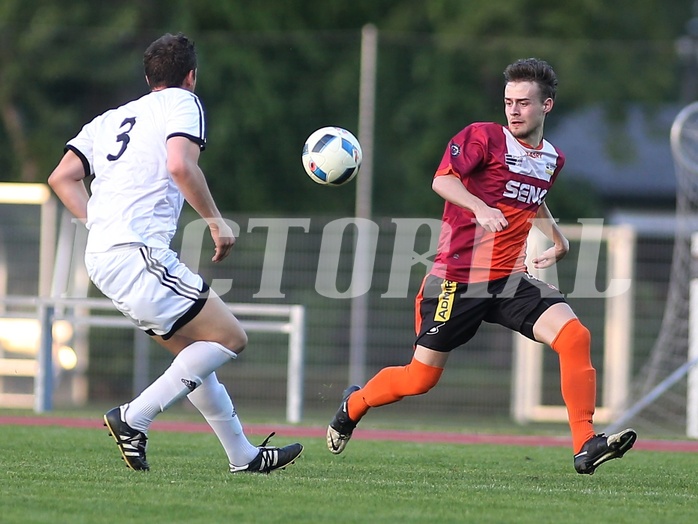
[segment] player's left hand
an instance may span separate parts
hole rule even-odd
[[[555,264],[555,263],[566,255],[567,251],[559,249],[554,245],[543,252],[540,256],[533,258],[532,262],[535,269],[544,269],[549,267]]]
[[[224,220],[217,220],[217,221],[209,223],[209,228],[214,242],[215,248],[214,256],[211,258],[213,263],[219,262],[227,257],[231,251],[236,239],[231,228],[226,224]]]

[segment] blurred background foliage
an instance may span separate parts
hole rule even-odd
[[[199,94],[207,111],[208,147],[200,160],[221,210],[270,215],[321,213],[353,214],[354,185],[332,189],[315,186],[303,173],[299,155],[305,138],[318,127],[335,124],[357,132],[361,27],[371,22],[379,32],[375,141],[374,213],[386,216],[439,216],[443,202],[430,191],[430,179],[449,138],[472,120],[502,121],[503,67],[519,57],[538,56],[552,63],[561,79],[557,103],[547,125],[550,130],[568,115],[587,106],[604,106],[608,119],[623,122],[630,104],[641,104],[645,112],[686,99],[686,65],[676,47],[694,7],[690,0],[568,0],[564,2],[548,0],[428,0],[356,0],[351,3],[301,0],[121,0],[112,2],[32,0],[0,0],[0,161],[3,167],[0,181],[43,182],[61,156],[63,145],[93,116],[147,92],[142,70],[142,52],[148,44],[163,33],[182,31],[195,40],[199,54]],[[563,176],[547,201],[557,217],[600,216],[605,198],[588,183]]]

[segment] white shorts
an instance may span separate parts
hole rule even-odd
[[[112,300],[117,309],[132,320],[138,327],[150,335],[159,335],[166,339],[170,338],[174,332],[195,317],[203,307],[208,295],[208,286],[199,275],[195,274],[179,261],[175,252],[164,248],[152,248],[139,244],[127,244],[114,247],[104,253],[85,253],[85,262],[88,273],[92,281],[103,294]]]

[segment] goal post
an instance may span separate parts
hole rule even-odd
[[[602,293],[605,306],[604,323],[603,379],[601,383],[601,401],[596,410],[595,420],[602,423],[610,421],[623,411],[629,395],[630,372],[632,364],[633,290],[634,256],[636,239],[634,230],[628,226],[604,226],[599,223],[593,224],[560,226],[569,241],[585,242],[584,228],[596,228],[589,237],[605,245],[607,257],[606,274],[609,292],[618,283],[623,283],[625,288],[615,287],[615,292]],[[514,349],[512,371],[511,415],[518,423],[537,422],[567,422],[567,411],[564,405],[544,405],[543,400],[543,352],[548,349],[542,344],[529,339],[518,333],[514,333]],[[549,248],[549,241],[535,227],[529,237],[528,248],[529,258]],[[532,275],[557,286],[555,272],[548,270],[537,271],[531,270]],[[586,269],[577,267],[577,281]],[[592,279],[596,276],[588,271],[582,278]]]
[[[57,322],[64,321],[73,326],[120,328],[134,330],[134,372],[148,369],[149,350],[139,350],[138,338],[142,333],[130,320],[116,312],[111,301],[105,298],[60,298],[46,299],[28,296],[11,296],[0,298],[0,305],[25,308],[24,317],[5,318],[5,336],[10,337],[14,320],[32,321],[35,329],[39,334],[37,345],[27,358],[0,360],[0,372],[8,376],[17,375],[19,369],[26,370],[23,375],[35,378],[33,395],[20,398],[16,396],[8,397],[22,402],[5,407],[33,407],[37,414],[53,410],[54,327]],[[226,304],[240,320],[242,327],[249,332],[285,334],[288,338],[288,352],[286,402],[286,420],[290,423],[298,423],[302,420],[305,335],[305,307],[300,305],[244,304]],[[26,329],[27,322],[16,323],[18,329]],[[33,308],[36,314],[32,317],[30,312]]]
[[[40,183],[0,182],[0,205],[9,205],[28,206],[39,210],[39,250],[38,271],[35,277],[36,286],[35,291],[38,296],[46,297],[50,295],[55,255],[56,229],[56,220],[58,209],[58,203],[48,185]],[[0,333],[0,403],[8,397],[12,403],[18,403],[30,407],[33,399],[21,394],[5,394],[6,378],[10,379],[14,376],[30,376],[36,374],[36,365],[23,363],[6,356],[1,341],[4,333]],[[11,277],[9,273],[3,232],[0,230],[0,322],[5,314],[5,305],[2,300],[3,296],[7,295],[8,283]]]
[[[149,384],[149,338],[115,309],[107,298],[87,298],[89,282],[82,258],[87,237],[85,227],[77,226],[67,210],[63,210],[58,221],[57,202],[46,184],[0,184],[0,203],[40,206],[40,257],[36,291],[25,295],[0,294],[0,407],[32,408],[37,412],[51,411],[53,407],[54,371],[61,371],[54,353],[64,341],[54,338],[54,326],[68,322],[71,326],[70,349],[76,363],[70,374],[70,399],[75,406],[87,402],[87,368],[90,359],[88,333],[91,328],[106,327],[129,329],[134,332],[133,394],[137,394]],[[302,420],[305,349],[305,306],[296,304],[271,304],[229,303],[228,306],[248,332],[275,333],[287,336],[286,419],[291,424]],[[33,389],[15,387],[10,383],[20,376],[33,381]],[[5,290],[4,283],[9,278],[4,269],[4,261],[0,255],[0,289]],[[3,348],[16,345],[16,350],[6,355]]]
[[[693,276],[690,283],[689,308],[689,336],[687,366],[687,400],[686,415],[687,419],[686,426],[686,433],[689,438],[698,439],[698,365],[698,322],[698,276]],[[691,252],[693,260],[698,260],[698,233],[694,233],[691,238]]]

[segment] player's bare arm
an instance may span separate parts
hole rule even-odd
[[[215,251],[212,261],[219,262],[228,256],[236,240],[231,228],[225,223],[214,201],[203,173],[198,164],[200,150],[198,145],[186,138],[177,136],[170,138],[167,142],[167,168],[184,197],[192,207],[208,224],[215,247]]]
[[[569,242],[562,232],[545,203],[543,203],[538,210],[536,216],[535,225],[544,233],[546,237],[552,241],[554,245],[532,260],[533,264],[536,269],[543,269],[551,266],[564,257],[569,252]]]
[[[48,178],[48,182],[55,193],[69,211],[77,218],[83,222],[86,222],[87,212],[87,204],[89,197],[87,190],[84,183],[85,171],[81,159],[72,151],[68,150],[59,163]]]
[[[442,175],[434,178],[432,185],[432,189],[443,198],[449,202],[473,212],[479,225],[489,232],[498,232],[503,230],[509,225],[502,212],[498,209],[487,206],[483,201],[468,191],[458,177],[451,175]]]

